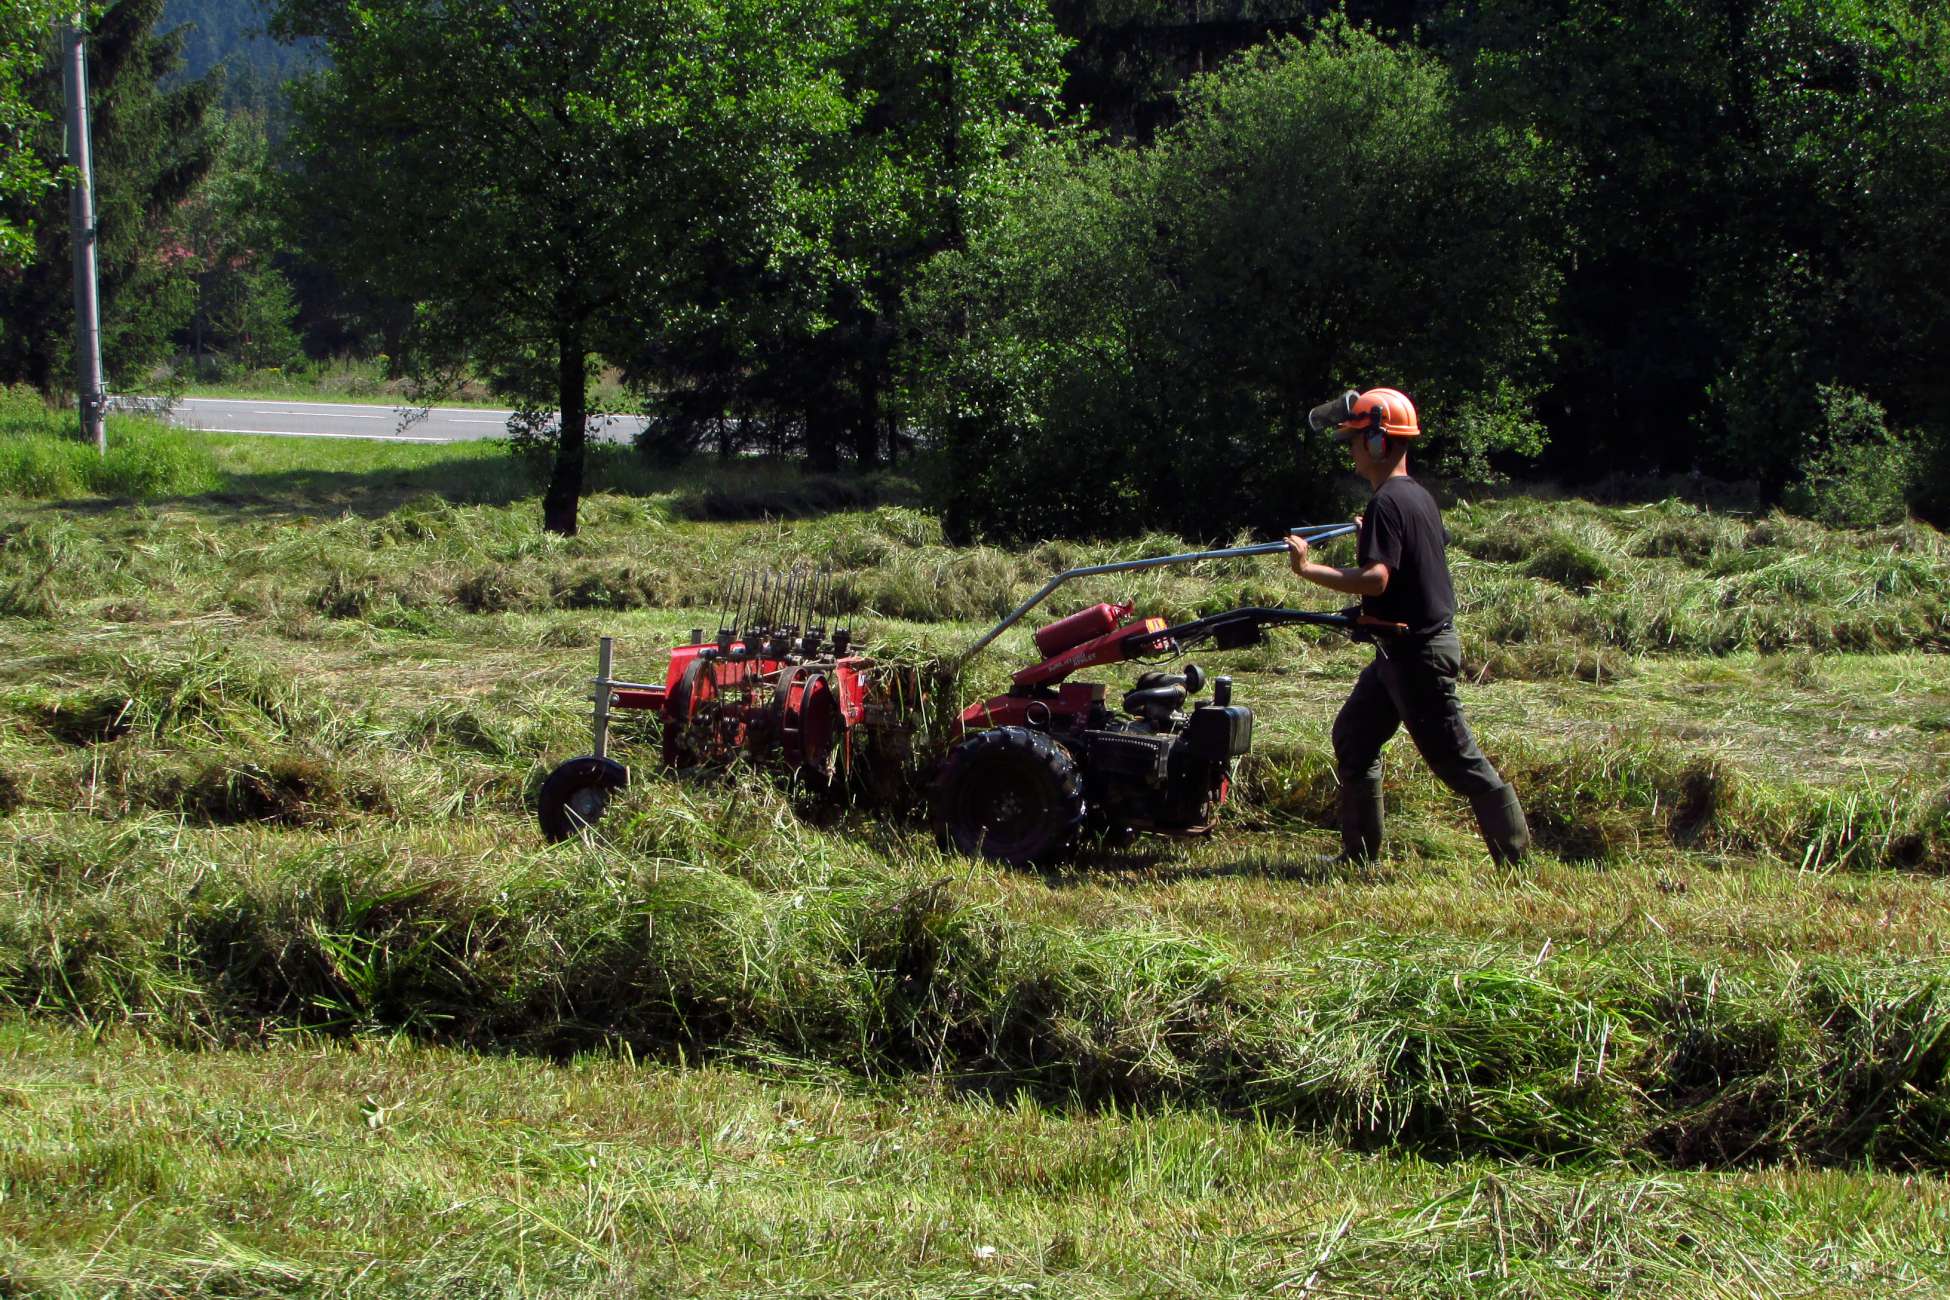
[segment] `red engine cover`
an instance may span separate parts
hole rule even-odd
[[[1040,629],[1034,635],[1035,644],[1045,660],[1111,631],[1133,610],[1130,604],[1101,603],[1073,614]]]

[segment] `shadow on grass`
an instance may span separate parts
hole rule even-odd
[[[350,450],[340,443],[301,460],[304,450],[279,448],[247,457],[256,464],[224,469],[225,487],[208,493],[147,498],[141,503],[158,508],[185,508],[238,520],[298,515],[383,517],[414,501],[432,497],[453,505],[504,507],[527,501],[538,505],[549,469],[496,444],[400,448],[379,443],[380,451]],[[816,474],[788,461],[757,460],[728,464],[700,457],[674,466],[661,465],[624,446],[591,446],[585,471],[584,498],[601,493],[666,500],[670,518],[714,522],[809,518],[886,504],[919,505],[921,492],[911,478],[886,470],[857,474]],[[114,497],[50,501],[46,508],[79,514],[104,514],[130,508],[134,498]],[[348,461],[343,465],[314,463],[319,459]]]
[[[1128,847],[1085,843],[1068,861],[1041,872],[1046,885],[1057,890],[1086,887],[1155,886],[1203,880],[1256,878],[1304,885],[1338,883],[1353,879],[1369,878],[1382,867],[1349,865],[1285,837],[1276,843],[1253,843],[1257,833],[1242,830],[1219,861],[1185,862],[1176,839],[1159,836],[1142,836]]]

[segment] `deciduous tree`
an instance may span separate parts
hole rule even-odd
[[[50,26],[58,10],[52,0],[0,0],[0,266],[23,264],[34,252],[32,221],[12,205],[24,200],[29,211],[35,197],[54,182],[47,160],[33,145],[33,135],[49,115],[28,96],[29,76],[39,71],[51,54]]]
[[[905,330],[904,296],[918,267],[935,253],[960,246],[970,213],[983,208],[1002,161],[1054,120],[1062,43],[1041,0],[867,0],[848,6],[828,63],[852,111],[852,129],[824,140],[810,167],[821,201],[805,207],[789,249],[761,267],[715,251],[683,289],[688,308],[672,330],[651,339],[634,372],[663,396],[661,412],[675,449],[687,449],[703,425],[735,412],[769,431],[771,446],[799,446],[815,468],[832,469],[849,450],[856,464],[870,467],[895,446],[894,429],[908,415],[896,390],[892,358]]]
[[[1548,310],[1558,275],[1558,182],[1549,153],[1531,139],[1467,117],[1440,62],[1336,23],[1306,42],[1278,41],[1189,86],[1185,119],[1149,146],[1084,153],[1062,148],[1038,157],[996,219],[932,269],[919,300],[932,326],[913,356],[927,425],[948,447],[950,529],[1022,536],[1167,528],[1202,536],[1287,524],[1306,509],[1326,507],[1343,462],[1336,449],[1305,438],[1304,413],[1340,386],[1391,383],[1415,395],[1429,430],[1417,460],[1452,469],[1477,469],[1494,450],[1536,451],[1542,434],[1526,403],[1549,358]]]
[[[292,139],[301,168],[295,195],[322,236],[310,251],[334,265],[351,286],[417,303],[415,354],[427,362],[472,362],[500,392],[530,408],[561,411],[543,512],[547,529],[573,534],[583,475],[588,391],[594,357],[628,354],[665,325],[671,286],[708,254],[740,267],[765,266],[800,215],[803,159],[817,141],[850,125],[849,110],[824,68],[836,17],[827,0],[676,0],[651,6],[628,0],[404,0],[378,7],[327,0],[285,0],[277,22],[282,35],[322,40],[331,64],[298,90]]]

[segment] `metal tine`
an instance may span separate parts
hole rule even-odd
[[[795,573],[797,588],[791,632],[795,638],[801,635],[810,624],[810,572],[803,568],[796,568]]]
[[[746,571],[739,571],[734,575],[735,589],[728,628],[735,639],[744,625],[745,604],[748,597],[749,575]]]
[[[777,631],[782,638],[792,632],[792,621],[795,614],[797,567],[783,574],[781,612]]]

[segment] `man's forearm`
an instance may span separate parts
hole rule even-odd
[[[1380,595],[1385,590],[1386,580],[1381,575],[1350,568],[1345,569],[1323,564],[1309,562],[1300,571],[1300,576],[1313,583],[1340,593],[1359,596]]]

